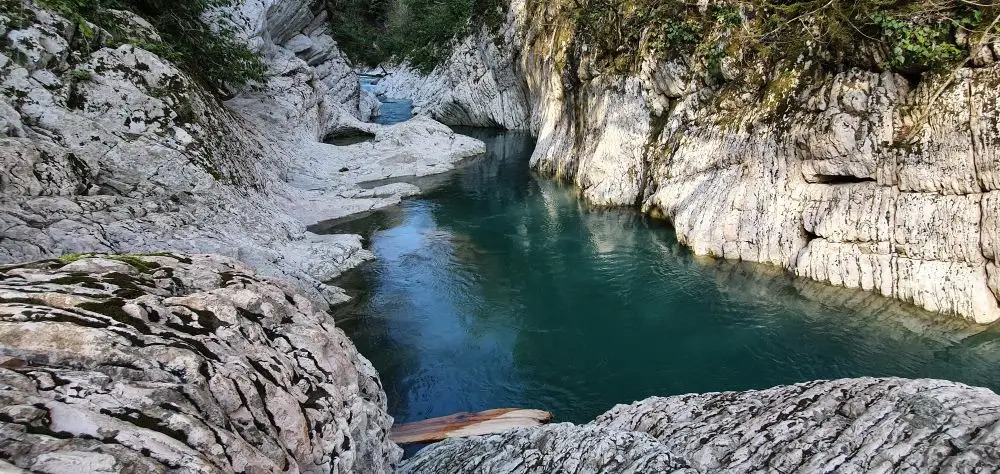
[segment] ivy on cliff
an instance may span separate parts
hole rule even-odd
[[[203,20],[203,16],[210,10],[232,4],[233,0],[39,0],[45,5],[74,21],[84,40],[84,49],[90,41],[97,42],[97,33],[91,24],[113,35],[112,43],[132,43],[173,62],[211,89],[220,93],[266,79],[266,68],[259,54],[238,40],[234,29],[221,22],[212,27]],[[163,41],[153,41],[141,35],[134,35],[112,10],[128,10],[147,20],[157,31]]]

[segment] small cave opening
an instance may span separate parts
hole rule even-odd
[[[328,144],[338,146],[348,146],[366,142],[373,140],[376,136],[375,134],[367,131],[354,128],[342,128],[331,131],[323,137],[322,142]]]
[[[850,175],[840,175],[816,174],[811,176],[807,177],[807,181],[811,183],[828,184],[834,185],[841,184],[847,184],[869,182],[876,182],[876,179],[871,177],[861,177]]]
[[[814,240],[821,237],[819,235],[814,232],[816,231],[812,231],[803,226],[802,230],[806,240],[806,245],[807,245]]]

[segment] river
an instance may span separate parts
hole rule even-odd
[[[628,210],[592,210],[582,203],[572,188],[534,175],[527,167],[534,140],[523,133],[463,130],[487,142],[489,154],[452,173],[421,182],[427,192],[398,206],[327,230],[363,233],[378,259],[338,282],[356,295],[354,302],[338,309],[335,318],[379,372],[388,396],[390,413],[400,422],[499,407],[539,408],[553,412],[557,421],[585,422],[614,406],[654,395],[760,388],[809,380],[864,376],[935,377],[1000,389],[1000,332],[996,327],[983,329],[866,292],[833,287],[791,277],[773,267],[698,257],[679,244],[670,226]]]

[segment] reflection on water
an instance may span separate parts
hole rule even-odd
[[[756,388],[821,378],[872,376],[938,377],[1000,389],[995,369],[1000,361],[1000,334],[867,293],[790,278],[776,268],[695,257],[678,243],[670,227],[626,210],[591,210],[582,205],[571,188],[533,177],[526,165],[534,142],[526,135],[467,131],[487,141],[489,155],[451,175],[432,192],[370,219],[348,223],[342,229],[371,234],[370,246],[380,259],[356,272],[358,299],[337,314],[338,321],[381,374],[393,415],[403,422],[464,411],[503,407],[525,407],[551,410],[559,420],[585,422],[614,405],[654,395]]]

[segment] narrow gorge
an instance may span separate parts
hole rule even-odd
[[[360,0],[0,0],[0,470],[14,472],[987,472],[1000,468],[1000,382],[992,370],[1000,358],[1000,275],[994,254],[1000,238],[1000,33],[997,7],[969,2],[891,2],[562,0],[364,2]],[[553,411],[555,424],[446,441],[405,453],[390,437],[393,423],[507,406]]]

